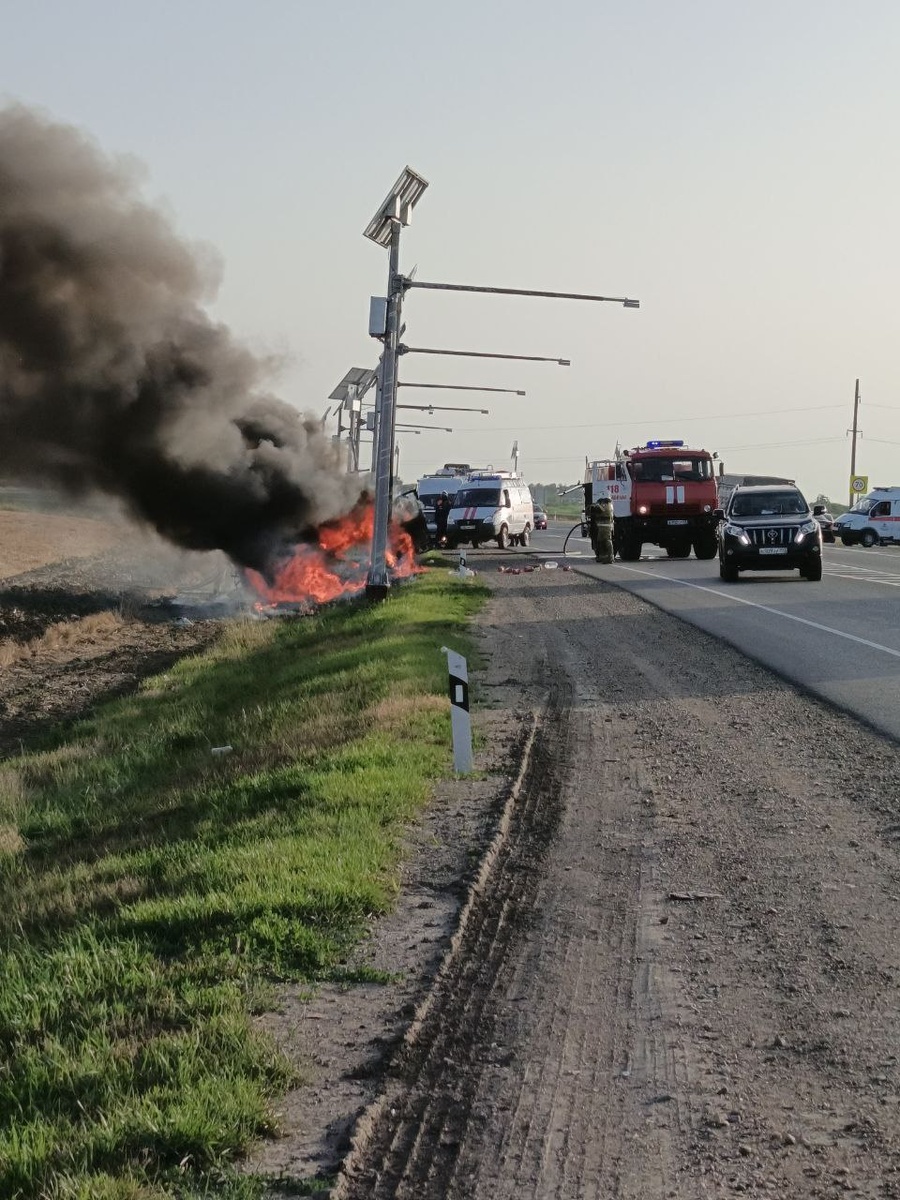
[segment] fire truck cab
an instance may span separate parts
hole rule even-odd
[[[717,492],[713,456],[705,450],[686,449],[683,440],[653,441],[631,450],[617,451],[615,458],[587,463],[584,484],[586,514],[596,496],[607,495],[612,500],[614,513],[614,550],[623,561],[638,561],[644,543],[656,544],[665,549],[670,558],[687,557],[693,549],[697,559],[713,559],[717,552],[716,525]]]

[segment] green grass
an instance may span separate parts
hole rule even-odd
[[[573,524],[579,520],[583,507],[583,500],[580,492],[573,498],[558,498],[547,502],[544,509],[549,517],[564,520],[571,520]]]
[[[478,583],[459,584],[440,568],[399,589],[380,607],[344,606],[298,622],[238,623],[228,628],[212,650],[181,662],[130,697],[105,706],[62,738],[0,766],[0,1195],[55,1200],[135,1200],[212,1195],[240,1200],[258,1194],[259,1182],[232,1174],[227,1163],[272,1129],[272,1102],[292,1081],[291,1069],[250,1023],[275,980],[353,979],[346,956],[373,916],[388,911],[395,898],[404,825],[426,804],[434,779],[451,770],[444,643],[466,650],[465,621],[487,594]],[[227,744],[234,750],[217,757],[210,750]]]

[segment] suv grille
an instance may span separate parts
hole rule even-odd
[[[798,531],[799,526],[777,526],[775,527],[758,527],[746,529],[753,545],[759,547],[773,547],[791,545]]]

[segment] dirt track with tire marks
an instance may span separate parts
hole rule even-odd
[[[560,571],[490,576],[497,593],[480,624],[492,662],[481,686],[482,700],[492,696],[491,723],[529,698],[540,715],[532,752],[502,848],[417,1032],[393,1064],[375,1120],[364,1123],[334,1194],[341,1197],[494,1198],[693,1198],[728,1194],[900,1197],[900,931],[900,768],[896,746],[799,693],[726,647],[615,588]],[[472,564],[495,571],[497,555]]]

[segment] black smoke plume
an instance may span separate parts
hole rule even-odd
[[[164,215],[141,200],[134,164],[107,158],[83,133],[18,104],[0,110],[0,476],[49,484],[76,494],[100,492],[119,498],[133,515],[185,548],[225,550],[237,563],[265,570],[288,544],[313,536],[318,524],[349,511],[359,499],[359,482],[344,473],[318,421],[261,390],[270,367],[236,342],[202,307],[215,294],[216,272],[208,257],[179,240]]]

